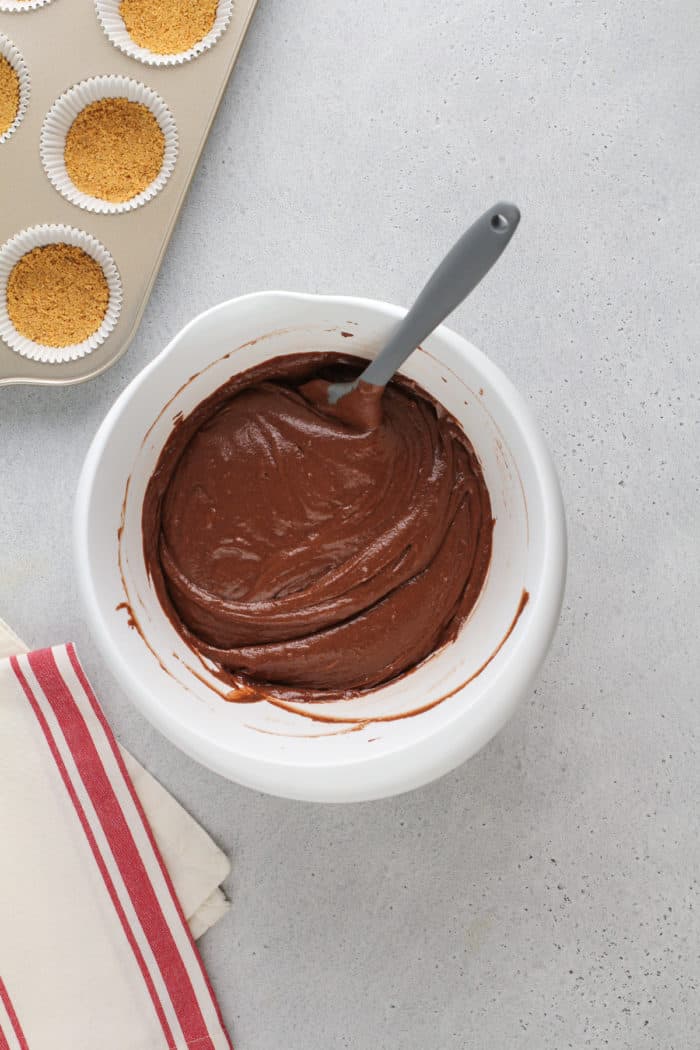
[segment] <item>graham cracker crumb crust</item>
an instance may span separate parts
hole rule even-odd
[[[109,289],[102,267],[84,249],[65,243],[57,243],[34,248],[17,261],[10,274],[7,286],[7,310],[11,321],[20,334],[42,345],[54,347],[64,347],[81,343],[98,330],[105,316],[109,302]]]
[[[123,98],[106,98],[91,103],[77,115],[66,136],[64,156],[67,173],[77,188],[90,196],[114,203],[128,201],[146,189],[158,175],[162,166],[165,148],[165,137],[156,119],[146,105]]]
[[[0,135],[4,134],[12,125],[18,113],[20,102],[20,84],[19,77],[12,65],[4,56],[0,56]]]
[[[187,51],[201,41],[211,30],[216,18],[217,0],[122,0],[119,11],[129,35],[136,44],[156,54],[179,54]]]

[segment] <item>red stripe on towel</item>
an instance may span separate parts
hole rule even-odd
[[[15,1010],[6,987],[0,976],[0,999],[3,1003],[21,1050],[28,1050],[28,1045]],[[0,1028],[0,1050],[9,1050],[9,1043]]]
[[[152,830],[144,812],[141,802],[132,784],[121,753],[113,734],[76,654],[74,645],[70,643],[66,647],[71,664],[90,704],[104,731],[126,786],[132,798],[136,810],[139,816],[177,912],[190,944],[195,963],[199,968],[210,996],[223,1035],[229,1047],[233,1048],[225,1028],[216,997],[196,946],[168,872],[154,838]]]
[[[59,752],[48,724],[39,704],[20,667],[16,656],[12,656],[9,662],[34,712],[70,798],[73,804],[112,902],[146,985],[169,1047],[175,1047],[175,1042],[147,966],[119,899],[80,801],[71,782],[70,777]]]
[[[29,653],[27,658],[41,688],[57,719],[108,842],[123,881],[159,969],[187,1043],[197,1043],[197,1050],[215,1050],[189,975],[127,822],[123,811],[81,711],[59,670],[52,649]]]

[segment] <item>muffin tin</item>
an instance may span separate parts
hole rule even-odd
[[[11,40],[29,72],[28,104],[11,136],[0,144],[0,248],[29,228],[60,225],[81,231],[100,245],[117,268],[122,301],[116,323],[99,345],[71,361],[33,360],[0,341],[0,383],[68,384],[80,382],[100,374],[125,352],[136,331],[197,162],[258,0],[234,0],[227,25],[211,45],[158,65],[126,55],[109,40],[94,4],[86,0],[57,0],[36,6],[26,2],[8,11],[9,0],[0,0],[0,33]],[[178,153],[164,180],[131,207],[101,214],[62,195],[50,180],[41,162],[40,147],[45,120],[59,99],[82,83],[112,75],[135,82],[131,98],[142,99],[144,90],[162,100],[175,126]]]

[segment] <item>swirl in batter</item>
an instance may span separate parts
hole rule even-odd
[[[356,377],[363,362],[343,355],[311,353],[278,358],[234,377],[173,428],[147,489],[143,512],[143,539],[147,567],[166,612],[191,647],[215,663],[233,683],[247,682],[257,692],[302,699],[327,699],[351,695],[399,677],[454,637],[480,593],[490,562],[493,524],[489,496],[477,456],[458,422],[416,384],[401,378],[390,383],[381,399],[381,414],[371,412],[362,426],[324,411],[302,383],[314,377],[335,381]]]

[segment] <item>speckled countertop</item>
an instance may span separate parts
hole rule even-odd
[[[0,614],[37,647],[73,637],[118,735],[233,854],[232,913],[203,941],[203,954],[239,1050],[464,1050],[560,1050],[571,1047],[689,1050],[700,1045],[700,767],[698,756],[699,433],[700,253],[696,218],[700,153],[700,8],[695,0],[531,3],[398,0],[392,4],[262,0],[137,338],[125,359],[89,386],[60,390],[0,389]],[[562,481],[570,530],[570,573],[561,626],[535,690],[506,730],[470,763],[428,788],[390,801],[334,809],[260,797],[202,770],[160,738],[129,705],[96,656],[77,601],[68,542],[73,494],[82,458],[100,419],[130,378],[197,312],[231,295],[264,288],[341,292],[408,303],[433,264],[473,217],[499,197],[516,199],[525,216],[513,247],[451,324],[496,359],[527,396],[550,442]]]

